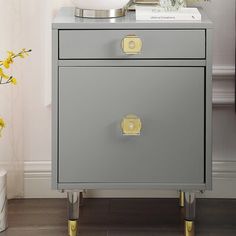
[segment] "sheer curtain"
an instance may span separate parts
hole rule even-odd
[[[33,52],[29,58],[23,61],[20,59],[15,61],[9,74],[14,74],[18,81],[18,86],[0,86],[0,117],[3,117],[7,125],[0,140],[0,168],[5,168],[8,172],[8,198],[19,198],[24,196],[24,161],[35,161],[48,160],[50,157],[50,119],[51,87],[51,22],[53,17],[61,6],[72,6],[71,0],[0,0],[0,14],[1,18],[0,25],[0,58],[5,58],[7,49],[17,51],[23,48],[32,48]]]
[[[6,123],[6,127],[4,130],[0,139],[0,168],[5,168],[8,172],[8,198],[18,198],[23,196],[23,142],[22,111],[22,86],[20,83],[16,86],[8,85],[0,85],[0,116],[3,117]],[[19,49],[19,44],[21,40],[21,21],[20,0],[0,0],[0,17],[1,15],[0,28],[1,32],[0,37],[0,59],[5,58],[7,50],[15,50]],[[22,75],[21,77],[20,63],[16,62],[8,72],[16,77],[20,82]]]

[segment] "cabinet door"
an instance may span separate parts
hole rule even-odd
[[[204,133],[205,95],[204,91],[205,81],[205,72],[203,67],[59,67],[59,74],[59,156],[59,183],[66,183],[151,183],[204,183],[205,156],[204,151]],[[134,114],[141,118],[142,126],[141,134],[137,136],[124,136],[121,131],[121,121],[127,114]]]

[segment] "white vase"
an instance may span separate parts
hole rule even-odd
[[[123,8],[127,5],[130,0],[72,0],[75,6],[81,9],[88,9],[101,10],[118,9]]]
[[[0,232],[6,230],[8,225],[7,224],[7,171],[3,169],[0,168]]]

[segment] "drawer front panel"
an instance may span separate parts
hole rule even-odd
[[[204,152],[204,68],[198,67],[125,67],[60,67],[59,72],[59,168],[59,183],[147,183],[204,183],[204,169],[205,165]],[[121,127],[122,119],[130,114],[137,115],[140,119],[142,128],[139,136],[123,135]]]
[[[205,30],[59,30],[59,59],[137,59],[205,59]],[[122,45],[122,40],[126,38],[126,40],[128,35],[128,40],[125,41],[125,48],[130,46],[131,52],[134,51],[135,43],[139,53],[133,54],[128,54],[124,53]],[[133,36],[136,35],[138,39],[130,40],[129,42],[129,36]],[[137,45],[141,40],[141,47]]]

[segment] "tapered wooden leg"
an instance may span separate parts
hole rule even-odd
[[[196,200],[195,193],[185,192],[185,198],[184,196],[185,202],[184,200],[185,210],[185,220],[184,224],[185,226],[184,228],[185,234],[183,235],[188,236],[195,236],[195,220],[196,204]]]

